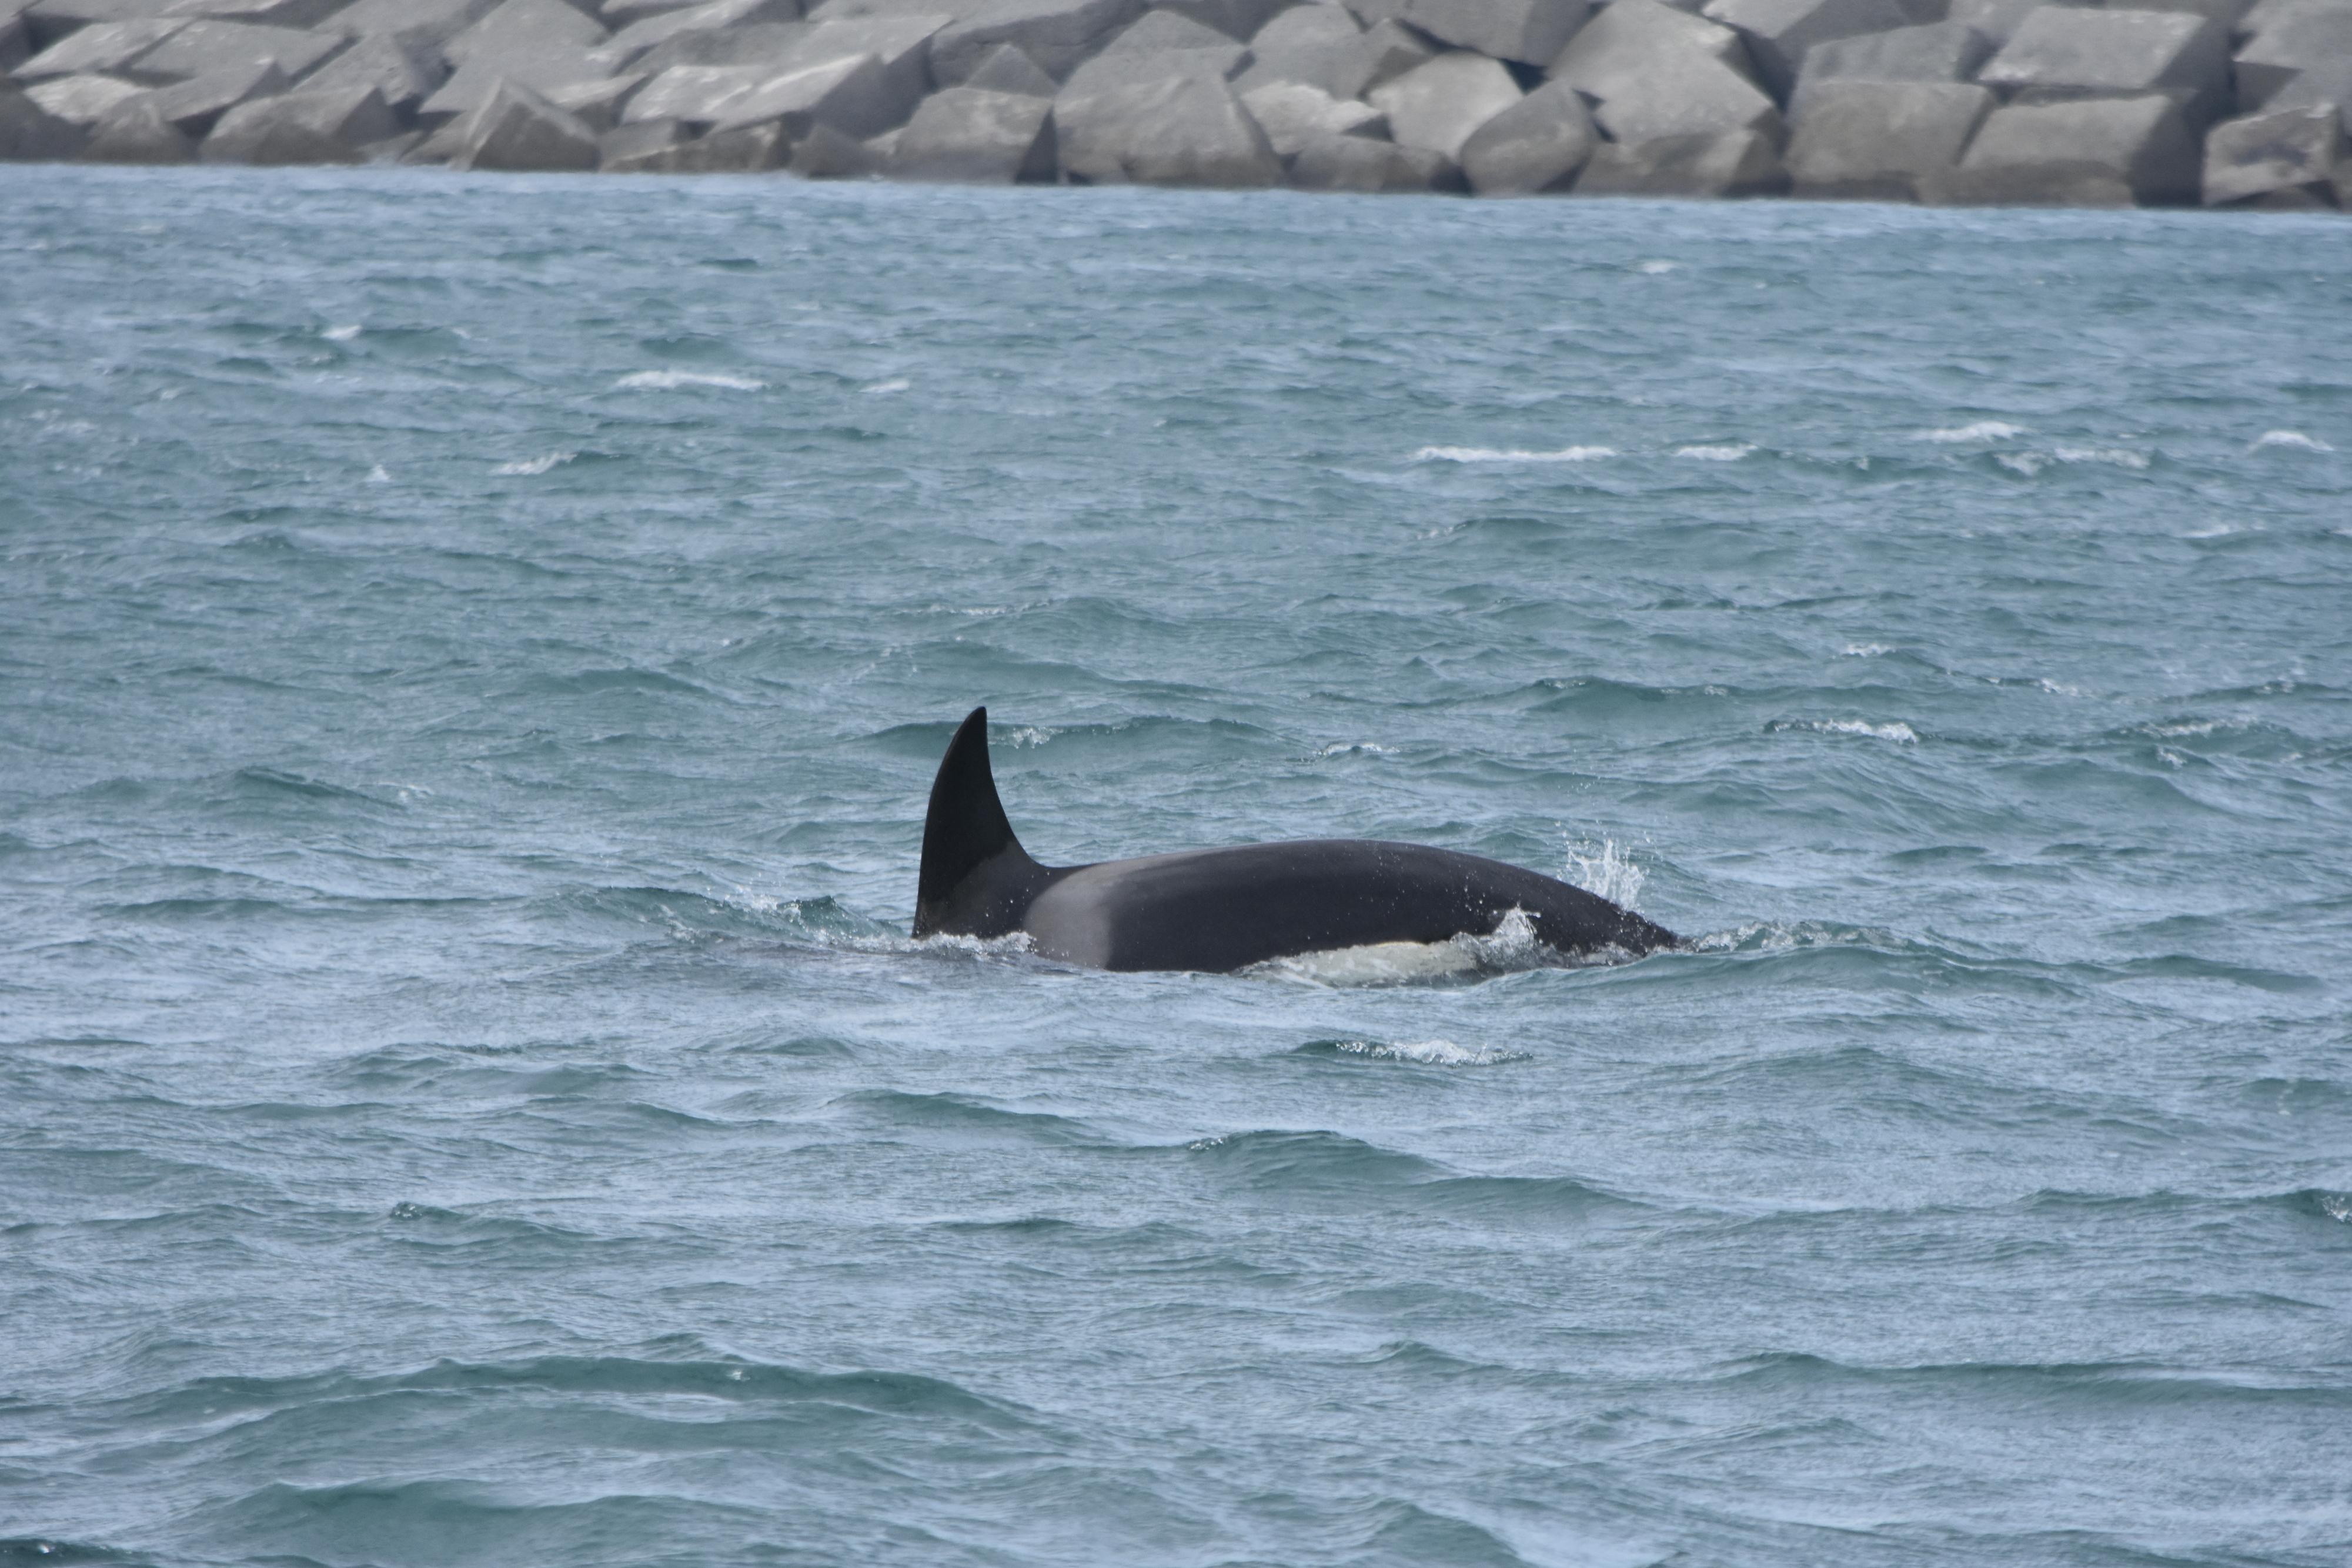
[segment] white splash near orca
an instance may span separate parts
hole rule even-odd
[[[1675,934],[1598,895],[1532,871],[1461,852],[1374,840],[1313,840],[1192,851],[1068,867],[1042,866],[1023,849],[1000,802],[989,759],[984,706],[970,713],[952,737],[933,784],[925,826],[913,935],[994,938],[1026,932],[1037,955],[1066,963],[1113,970],[1234,971],[1272,960],[1391,944],[1434,944],[1494,935],[1508,922],[1531,927],[1536,941],[1563,956],[1643,952],[1681,945]]]

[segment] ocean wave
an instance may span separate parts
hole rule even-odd
[[[1863,737],[1906,744],[1916,744],[1919,737],[1910,725],[1902,721],[1874,722],[1857,719],[1830,720],[1773,720],[1764,727],[1767,734],[1808,731],[1829,735]]]
[[[1706,461],[1727,462],[1738,461],[1760,449],[1755,444],[1747,443],[1686,445],[1674,450],[1673,456],[1679,458]]]
[[[1503,463],[1528,464],[1584,463],[1620,455],[1614,449],[1601,445],[1569,447],[1549,451],[1512,450],[1459,446],[1426,446],[1414,452],[1410,460],[1416,463],[1438,461],[1466,465]]]
[[[574,461],[579,455],[577,451],[561,451],[533,458],[511,461],[497,465],[492,471],[494,475],[501,476],[534,476],[545,475],[556,467]]]
[[[1936,444],[1962,444],[2006,440],[2028,433],[2029,427],[1995,420],[1984,420],[1960,426],[1921,431],[1915,434],[1914,439]]]
[[[675,371],[645,371],[624,375],[613,384],[618,390],[673,390],[685,387],[706,387],[746,392],[766,390],[768,383],[747,376],[723,373]]]
[[[1454,1067],[1496,1065],[1530,1059],[1530,1052],[1504,1047],[1463,1045],[1445,1039],[1398,1041],[1385,1041],[1363,1037],[1311,1041],[1294,1049],[1294,1054],[1330,1056],[1358,1060],[1398,1061],[1422,1065]]]
[[[2249,445],[2249,452],[2270,447],[2324,454],[2336,450],[2326,443],[2299,432],[2285,430],[2273,430],[2264,433]]]

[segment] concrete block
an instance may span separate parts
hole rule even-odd
[[[774,77],[728,107],[715,129],[727,131],[771,122],[782,123],[787,141],[803,137],[814,124],[824,123],[851,137],[863,139],[904,122],[916,103],[893,82],[879,58],[870,54],[835,59]]]
[[[949,21],[947,15],[936,13],[829,20],[809,26],[775,61],[780,74],[865,56],[876,57],[886,79],[883,89],[898,106],[888,125],[901,124],[917,101],[935,86],[929,62],[931,42]]]
[[[594,9],[600,20],[616,34],[641,20],[670,12],[698,8],[709,0],[606,0]]]
[[[2335,205],[2336,198],[2333,183],[2337,169],[2351,156],[2340,114],[2328,105],[2260,113],[2213,127],[2205,142],[2201,197],[2207,206],[2250,203],[2285,193],[2302,192],[2318,204]]]
[[[604,80],[565,83],[553,88],[544,94],[550,102],[583,120],[598,135],[614,127],[627,100],[646,79],[642,74],[629,73]]]
[[[1342,72],[1362,34],[1352,15],[1340,5],[1308,3],[1276,14],[1249,38],[1253,64],[1236,79],[1236,90],[1245,92],[1278,82],[1299,82],[1318,87],[1336,97],[1356,97],[1360,89],[1341,89]]]
[[[1644,84],[1674,62],[1696,54],[1746,76],[1753,71],[1746,48],[1736,30],[1651,0],[1613,0],[1580,29],[1547,70],[1550,78],[1564,81],[1597,101],[1644,90]]]
[[[2263,112],[2319,107],[2334,107],[2345,123],[2347,134],[2352,136],[2352,61],[2312,67],[2295,74],[2285,86],[2277,89],[2261,108]]]
[[[1395,21],[1383,18],[1368,26],[1346,56],[1331,89],[1339,97],[1368,97],[1372,90],[1431,61],[1442,51],[1423,35]]]
[[[218,72],[147,92],[137,101],[150,106],[182,135],[201,141],[226,110],[240,103],[286,91],[291,85],[274,61],[266,59],[256,65]]]
[[[31,47],[36,51],[50,47],[68,35],[87,26],[163,16],[171,0],[37,0],[20,12]]]
[[[448,163],[456,170],[549,171],[593,170],[599,162],[599,144],[596,133],[585,122],[529,88],[503,79],[481,105],[467,116],[457,152]]]
[[[1464,190],[1461,170],[1441,153],[1426,148],[1411,148],[1359,136],[1321,136],[1313,140],[1292,159],[1286,183],[1298,190],[1368,193],[1399,193]]]
[[[498,5],[446,41],[442,49],[450,65],[461,69],[468,64],[526,60],[534,55],[590,50],[607,41],[608,32],[600,23],[562,0],[502,0]]]
[[[719,31],[754,23],[796,21],[799,17],[797,0],[712,0],[703,5],[667,10],[638,20],[614,33],[597,48],[615,70],[623,69],[653,48],[689,33]]]
[[[2311,13],[2352,9],[2352,0],[2255,0],[2234,25],[2233,35],[2240,39],[2256,37],[2289,18]]]
[[[1159,53],[1104,53],[1075,68],[1057,97],[1088,97],[1122,88],[1136,87],[1184,76],[1201,76],[1223,82],[1247,60],[1247,50],[1242,46],[1230,44],[1216,47],[1170,50]]]
[[[2317,68],[2352,68],[2352,8],[2326,10],[2307,9],[2284,14],[2264,26],[2237,55],[2235,64],[2239,104],[2248,107],[2270,103],[2297,74]]]
[[[10,73],[16,81],[27,83],[82,74],[130,75],[133,62],[189,24],[180,19],[146,19],[91,25],[30,57]]]
[[[970,76],[959,85],[992,91],[1021,94],[1051,99],[1058,91],[1058,84],[1014,45],[999,45],[981,56]]]
[[[1448,45],[1539,68],[1556,58],[1591,13],[1588,0],[1408,0],[1399,19]]]
[[[1963,23],[1945,22],[1907,26],[1873,35],[1843,38],[1818,44],[1807,52],[1790,101],[1791,110],[1814,84],[1834,80],[1893,82],[1970,82],[1991,52],[1990,41]]]
[[[1954,174],[1947,180],[1922,183],[1921,199],[1940,204],[2110,206],[2192,203],[2200,193],[2201,159],[2174,98],[2154,93],[2130,97],[2009,105],[1994,110],[1976,135]]]
[[[412,47],[394,35],[373,34],[358,37],[351,47],[307,78],[306,87],[317,90],[371,86],[397,115],[412,115],[446,81],[447,74],[436,49],[428,53]]]
[[[1295,5],[1297,0],[1162,0],[1162,8],[1183,15],[1236,40],[1248,40],[1276,16]]]
[[[1462,148],[1474,132],[1524,96],[1507,69],[1496,59],[1466,51],[1453,50],[1372,90],[1369,100],[1387,116],[1392,138],[1401,145],[1431,149],[1459,163]]]
[[[1281,183],[1284,168],[1265,133],[1223,80],[1192,74],[1076,99],[1066,95],[1054,105],[1063,173],[1074,182],[1229,188],[1260,188]]]
[[[37,82],[25,89],[25,96],[47,114],[86,129],[95,124],[107,111],[124,99],[147,90],[143,86],[117,77],[97,74],[80,74]]]
[[[2183,12],[2080,9],[2046,5],[2027,16],[2011,38],[1979,73],[1979,80],[2010,97],[2117,96],[2168,91],[2181,99],[2193,123],[2210,118],[2226,101],[2230,64],[2225,30],[2208,18]]]
[[[229,110],[198,148],[205,162],[262,164],[342,163],[360,162],[360,147],[397,135],[400,126],[372,88],[296,92],[249,101]]]
[[[1595,120],[1612,140],[1629,143],[1693,136],[1711,137],[1736,131],[1754,131],[1779,144],[1785,140],[1786,126],[1773,99],[1744,75],[1705,53],[1683,52],[1657,61],[1645,77],[1624,82],[1595,110]]]
[[[768,66],[781,68],[813,27],[806,22],[752,24],[732,29],[687,32],[647,51],[631,62],[629,69],[654,76],[678,66]]]
[[[624,123],[672,119],[698,128],[707,128],[726,116],[730,109],[776,75],[766,66],[682,67],[669,68],[650,79],[629,101],[621,116]]]
[[[1120,31],[1104,46],[1097,57],[1125,54],[1156,54],[1167,51],[1233,47],[1239,40],[1180,12],[1156,5]]]
[[[770,121],[710,132],[674,148],[666,161],[664,172],[677,173],[731,173],[761,172],[782,169],[792,154],[791,136],[779,121]]]
[[[786,169],[805,180],[840,180],[878,177],[888,162],[889,152],[901,131],[887,132],[877,138],[858,140],[821,123],[793,143]]]
[[[139,76],[171,80],[184,80],[219,71],[250,68],[267,61],[276,63],[289,79],[299,79],[347,44],[346,36],[202,18],[181,28],[140,57],[133,68]]]
[[[203,17],[295,29],[310,29],[326,21],[347,4],[347,0],[170,0],[163,12],[164,16]]]
[[[419,105],[416,113],[431,121],[468,113],[486,102],[500,81],[512,80],[544,94],[572,84],[607,79],[612,74],[609,64],[593,50],[562,47],[523,54],[506,53],[472,58],[458,67],[448,78]]]
[[[152,93],[143,93],[121,102],[100,120],[81,157],[84,162],[133,164],[168,164],[193,162],[195,145],[152,102]]]
[[[1950,0],[1944,19],[1960,23],[1985,36],[1997,47],[2007,43],[2026,16],[2047,4],[2067,5],[2067,0]]]
[[[1882,81],[1834,78],[1809,87],[1800,99],[1787,156],[1793,193],[1801,198],[1909,202],[1918,200],[1921,183],[1946,179],[1955,169],[1970,139],[1996,103],[1991,91],[1976,84],[1928,81]]]
[[[473,26],[492,10],[498,0],[355,0],[331,16],[325,27],[354,37],[383,34],[436,61],[443,45]]]
[[[1770,138],[1756,131],[1735,131],[1717,135],[1664,138],[1637,143],[1599,143],[1572,190],[1576,195],[1705,198],[1740,198],[1780,194],[1788,188],[1788,174]]]
[[[1763,86],[1784,102],[1793,89],[1808,51],[1819,45],[1859,36],[1887,33],[1907,26],[1909,18],[1896,0],[1710,0],[1703,15],[1742,34]]]
[[[1288,160],[1316,138],[1332,135],[1391,139],[1386,117],[1379,110],[1358,100],[1341,100],[1310,83],[1279,80],[1239,95],[1244,105],[1261,126],[1277,154]]]
[[[979,8],[941,30],[932,40],[931,52],[940,80],[964,80],[989,48],[1006,42],[1020,47],[1051,76],[1062,80],[1143,11],[1142,0],[984,0]]]
[[[598,135],[599,171],[608,172],[656,172],[655,166],[646,162],[691,139],[686,123],[671,117],[623,123]]]
[[[1565,83],[1550,81],[1489,119],[1462,146],[1458,159],[1471,189],[1479,195],[1523,195],[1567,190],[1592,154],[1599,139],[1582,96]]]
[[[1058,155],[1051,100],[1030,94],[1008,93],[967,86],[947,89],[924,100],[896,141],[885,172],[893,178],[926,182],[1002,184],[1053,182],[1058,171]]]
[[[77,156],[89,139],[85,128],[52,114],[24,91],[0,81],[0,162],[60,162]]]
[[[2230,36],[2236,36],[2242,20],[2250,8],[2251,0],[2120,0],[2109,8],[2184,12],[2205,16],[2214,21]]]
[[[0,71],[11,71],[32,55],[29,33],[20,15],[5,14],[5,9],[0,9]]]

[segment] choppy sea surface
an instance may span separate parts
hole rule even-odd
[[[0,1563],[357,1564],[2345,1564],[2352,1547],[2352,252],[2340,219],[820,186],[775,182],[6,169],[0,226]],[[1492,947],[1288,963],[1244,976],[1104,975],[907,933],[929,778],[957,719],[984,701],[1012,820],[1049,863],[1299,835],[1406,838],[1533,865],[1633,904],[1693,945],[1622,966],[1550,967]]]

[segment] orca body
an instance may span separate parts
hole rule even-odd
[[[1026,931],[1038,955],[1066,963],[1111,970],[1234,971],[1270,959],[1387,943],[1431,944],[1492,934],[1516,910],[1528,918],[1538,941],[1566,956],[1614,949],[1634,954],[1680,945],[1674,934],[1604,899],[1538,873],[1457,852],[1370,840],[1313,840],[1184,852],[1069,867],[1041,866],[1023,850],[1002,808],[989,762],[984,706],[968,715],[950,744],[932,787],[924,832],[914,937],[955,934],[988,939]]]

